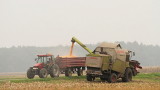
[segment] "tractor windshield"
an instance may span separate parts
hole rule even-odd
[[[38,57],[37,59],[37,63],[45,63],[49,62],[50,59],[51,61],[51,57]]]

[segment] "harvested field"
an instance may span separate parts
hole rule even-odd
[[[15,80],[11,79],[12,80],[7,79],[6,81],[4,78],[4,80],[0,82],[0,89],[3,90],[45,90],[65,90],[63,89],[68,90],[104,90],[116,89],[123,90],[128,90],[132,89],[135,90],[140,89],[145,90],[143,89],[150,90],[160,90],[160,73],[154,73],[150,74],[139,74],[138,76],[134,77],[132,82],[125,83],[120,80],[116,83],[113,83],[111,84],[107,82],[102,82],[98,79],[97,78],[94,82],[90,82],[86,81],[85,76],[77,77],[79,76],[67,77],[62,76],[58,78],[51,78],[49,77],[45,79],[41,79],[37,78],[33,79],[21,78]]]
[[[81,81],[73,82],[69,82],[51,83],[41,82],[25,83],[6,83],[0,87],[2,88],[1,89],[19,90],[25,89],[30,90],[34,89],[35,90],[45,90],[43,89],[50,90],[56,89],[59,90],[63,89],[70,90],[76,90],[74,89],[79,90],[84,89],[91,90],[95,89],[99,90],[114,89],[125,89],[123,90],[128,89],[126,90],[131,89],[135,89],[133,90],[141,89],[145,89],[149,90],[153,89],[156,90],[160,90],[160,83],[150,82],[148,82],[136,80],[135,81],[128,83],[115,83],[111,84],[103,82],[104,83],[98,82],[91,82]]]

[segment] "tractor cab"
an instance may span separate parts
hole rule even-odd
[[[44,64],[48,62],[54,60],[52,59],[53,55],[36,55],[39,57],[35,59],[37,62],[38,63],[44,63]]]
[[[34,60],[37,62],[34,66],[34,67],[43,68],[45,66],[53,64],[53,55],[49,54],[45,55],[36,55],[39,57]]]

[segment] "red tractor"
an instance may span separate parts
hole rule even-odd
[[[53,55],[48,54],[46,55],[36,55],[39,57],[34,60],[37,62],[34,66],[29,68],[27,72],[27,77],[30,79],[34,78],[35,75],[37,75],[41,78],[46,78],[48,75],[49,73],[52,78],[57,77],[59,77],[60,71],[59,72],[59,67],[56,63],[55,65],[55,57],[54,59]]]

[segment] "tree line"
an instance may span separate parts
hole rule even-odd
[[[70,55],[69,54],[70,46],[66,46],[58,45],[60,46],[50,47],[45,47],[23,46],[13,47],[15,46],[8,48],[0,48],[0,72],[26,72],[27,69],[32,66],[36,63],[34,60],[37,56],[35,55],[42,54],[52,54],[56,57],[57,55],[62,56]],[[117,42],[120,43],[123,48],[128,49],[135,52],[136,54],[136,56],[132,58],[136,60],[138,60],[141,64],[143,66],[160,66],[159,53],[160,55],[160,46],[156,45],[157,46],[152,45],[148,45],[140,44],[136,42],[126,42],[128,43],[122,42]],[[85,57],[86,54],[89,54],[83,48],[78,45],[75,45],[73,51],[73,55],[78,56]],[[87,44],[86,46],[92,50],[94,50],[94,48],[99,44]]]

